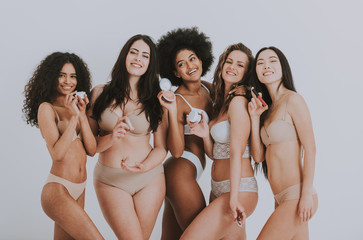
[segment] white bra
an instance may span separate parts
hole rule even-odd
[[[213,158],[216,159],[225,159],[230,158],[230,124],[228,120],[227,120],[214,124],[210,130],[210,133],[214,141],[213,150]],[[250,158],[249,142],[248,140],[246,147],[242,156],[244,158]]]
[[[177,93],[174,95],[179,96],[186,102],[186,103],[190,108],[192,113],[192,111],[194,111],[200,114],[202,114],[203,112],[206,122],[209,123],[209,117],[207,113],[207,112],[202,109],[200,109],[192,107],[190,103],[180,94]],[[190,126],[187,124],[185,124],[184,127],[184,135],[194,135],[189,132],[190,130]],[[201,86],[205,88],[208,92],[209,93],[210,93],[208,88],[205,85],[201,84]]]

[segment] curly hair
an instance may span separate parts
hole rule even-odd
[[[175,30],[170,31],[159,39],[157,46],[158,55],[159,59],[159,68],[161,77],[170,79],[174,86],[180,86],[182,83],[182,79],[176,77],[174,73],[176,69],[175,59],[177,54],[180,50],[187,49],[193,51],[202,62],[202,77],[209,71],[214,59],[212,52],[212,44],[207,36],[203,33],[198,31],[197,27],[192,28],[179,28]]]
[[[227,112],[229,104],[233,97],[232,95],[225,96],[225,85],[224,81],[222,77],[222,73],[223,67],[227,58],[231,52],[236,50],[242,52],[246,54],[248,58],[248,63],[246,71],[242,79],[238,83],[233,85],[230,90],[237,85],[244,85],[249,86],[249,79],[253,68],[251,67],[254,61],[254,58],[250,49],[241,43],[237,43],[229,46],[226,49],[221,55],[214,73],[214,76],[212,84],[211,97],[214,104],[212,111],[212,118],[218,115],[220,111]],[[248,90],[246,94],[247,99],[250,99],[251,96]]]
[[[296,92],[293,80],[291,69],[289,65],[288,61],[285,55],[276,47],[271,46],[269,47],[264,47],[258,51],[255,57],[256,60],[253,65],[252,70],[253,68],[251,79],[251,85],[255,87],[257,91],[262,93],[263,98],[267,105],[272,105],[272,100],[266,87],[266,86],[259,81],[256,70],[257,62],[258,56],[259,58],[260,53],[266,50],[271,50],[275,52],[279,59],[281,65],[282,73],[282,79],[277,89],[282,85],[288,89]],[[268,177],[268,171],[266,161],[262,161],[262,169],[266,178]],[[268,110],[263,112],[261,116],[260,127],[264,124]]]
[[[159,86],[158,69],[158,64],[156,52],[156,47],[153,41],[149,36],[139,34],[130,38],[123,47],[113,68],[111,74],[111,80],[105,86],[101,94],[96,100],[94,104],[92,117],[97,120],[99,120],[103,111],[110,106],[114,108],[119,105],[120,105],[123,109],[130,98],[131,87],[129,81],[129,74],[126,68],[126,58],[133,43],[138,40],[144,41],[150,48],[150,59],[147,71],[143,74],[138,82],[137,88],[138,90],[138,100],[142,105],[142,111],[145,111],[146,117],[150,124],[150,130],[155,131],[162,119],[163,110],[157,97],[157,95],[161,90]]]
[[[24,113],[27,124],[38,127],[38,121],[37,117],[39,105],[44,102],[48,102],[51,103],[55,101],[57,95],[58,79],[60,71],[66,63],[71,63],[75,69],[77,77],[77,82],[76,91],[85,91],[89,96],[91,85],[91,79],[89,70],[85,62],[79,57],[73,53],[54,52],[46,57],[39,65],[36,69],[33,75],[25,86],[24,91],[25,98],[22,111]]]

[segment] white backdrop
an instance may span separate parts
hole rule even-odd
[[[40,193],[51,166],[51,159],[38,129],[27,125],[22,118],[23,90],[26,83],[41,60],[47,55],[55,51],[67,51],[76,53],[87,62],[91,71],[94,85],[108,81],[111,69],[122,47],[128,38],[137,33],[148,34],[156,40],[164,33],[178,27],[197,26],[212,39],[215,58],[219,56],[228,44],[242,42],[251,48],[254,54],[262,47],[272,45],[281,49],[286,55],[291,65],[297,89],[304,97],[311,111],[317,146],[315,181],[315,186],[319,194],[319,210],[310,223],[310,239],[363,239],[362,219],[363,181],[362,173],[363,165],[361,153],[363,129],[363,115],[360,94],[363,89],[362,67],[363,47],[362,25],[363,19],[361,12],[363,5],[361,1],[276,1],[263,0],[255,1],[223,1],[217,4],[210,1],[152,1],[38,1],[28,1],[0,1],[0,75],[2,89],[1,100],[1,132],[0,145],[2,157],[0,171],[0,239],[51,239],[53,234],[53,223],[42,211],[40,203]],[[259,174],[257,178],[259,186],[259,201],[256,210],[248,220],[247,227],[248,239],[255,239],[273,209],[273,197],[267,181]],[[92,171],[97,159],[97,155],[87,161],[88,176],[85,209],[106,239],[115,239],[113,233],[102,216],[93,187]],[[200,182],[207,197],[210,190],[210,160]],[[160,214],[151,239],[160,239],[161,219]],[[212,71],[204,79],[211,81]]]

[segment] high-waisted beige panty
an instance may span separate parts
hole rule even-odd
[[[295,185],[294,185],[287,188],[282,191],[274,196],[275,199],[278,204],[280,204],[287,200],[292,200],[299,199],[301,194],[302,188],[302,184],[300,183]],[[313,189],[313,195],[316,195],[317,193],[314,187]]]
[[[67,190],[74,200],[77,200],[84,191],[86,186],[86,181],[85,181],[82,183],[74,183],[65,179],[52,174],[53,173],[50,173],[46,181],[46,185],[47,183],[51,183],[53,182],[58,183],[64,186]]]
[[[127,192],[131,195],[133,195],[139,191],[143,188],[149,183],[158,175],[164,172],[163,164],[161,164],[145,173],[132,173],[127,171],[120,168],[113,168],[103,165],[98,161],[94,169],[94,179],[105,184],[119,188]]]

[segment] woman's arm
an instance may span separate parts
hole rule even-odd
[[[230,205],[232,209],[234,217],[236,218],[238,213],[243,213],[244,211],[243,207],[239,206],[238,199],[239,188],[241,176],[241,159],[244,151],[247,145],[250,133],[250,122],[247,107],[248,101],[243,97],[234,97],[231,102],[229,106],[228,112],[228,116],[231,124],[230,133],[230,195]],[[246,216],[244,216],[242,221],[244,220]]]
[[[58,161],[62,160],[69,149],[72,143],[74,135],[75,134],[78,120],[78,114],[75,109],[73,109],[72,116],[68,124],[66,129],[62,135],[59,134],[59,132],[56,121],[56,114],[53,108],[50,103],[44,102],[39,106],[38,115],[38,124],[42,135],[46,142],[49,151],[51,156],[54,161]],[[75,99],[69,103],[74,107],[78,109],[75,103]],[[67,100],[70,101],[70,99]]]
[[[83,100],[81,97],[77,96],[78,100],[78,104],[77,105],[80,111],[79,119],[81,130],[82,137],[84,146],[87,154],[90,156],[94,156],[96,152],[97,145],[96,141],[89,124],[86,113],[86,107],[89,102],[87,95]]]
[[[213,159],[213,146],[214,142],[210,134],[209,126],[205,119],[204,113],[202,113],[201,121],[198,123],[192,123],[190,122],[188,116],[187,119],[187,123],[189,124],[190,128],[190,133],[191,133],[203,139],[204,149],[205,152],[210,159]]]
[[[301,95],[297,94],[293,94],[288,100],[287,110],[290,114],[297,131],[299,139],[302,145],[304,150],[303,169],[303,174],[302,191],[300,200],[299,205],[299,214],[302,221],[306,221],[310,219],[312,215],[313,203],[312,197],[313,193],[313,183],[315,167],[315,160],[316,148],[313,130],[312,123],[309,111],[307,106],[304,100]]]
[[[252,157],[255,162],[263,162],[265,158],[265,149],[261,140],[260,135],[260,117],[262,113],[268,109],[268,106],[262,106],[262,104],[254,94],[251,90],[253,98],[251,100],[248,104],[248,110],[250,119],[251,129],[250,143],[251,153]]]
[[[96,152],[103,152],[110,148],[114,143],[122,137],[124,137],[129,129],[128,125],[124,122],[124,121],[126,117],[125,116],[119,119],[115,125],[113,129],[112,133],[108,134],[104,136],[99,136],[99,131],[100,131],[98,123],[95,119],[92,118],[93,112],[93,107],[96,100],[102,92],[104,87],[105,86],[101,85],[100,86],[96,86],[91,92],[90,108],[88,109],[87,114],[90,127],[94,136],[95,136],[97,144]]]
[[[141,162],[137,162],[136,161],[135,166],[130,166],[127,164],[127,160],[122,162],[121,161],[121,166],[126,170],[132,172],[146,172],[152,169],[161,164],[164,159],[165,159],[167,152],[166,146],[167,124],[167,114],[165,110],[164,112],[162,120],[157,129],[153,134],[154,136],[154,147],[150,152],[146,158]]]
[[[183,154],[185,145],[184,140],[184,124],[183,126],[184,118],[183,113],[180,106],[185,103],[183,100],[177,97],[175,102],[168,102],[163,99],[162,95],[163,91],[158,94],[159,102],[166,110],[168,120],[167,118],[166,122],[168,123],[167,138],[167,146],[170,152],[173,157],[178,158]]]

